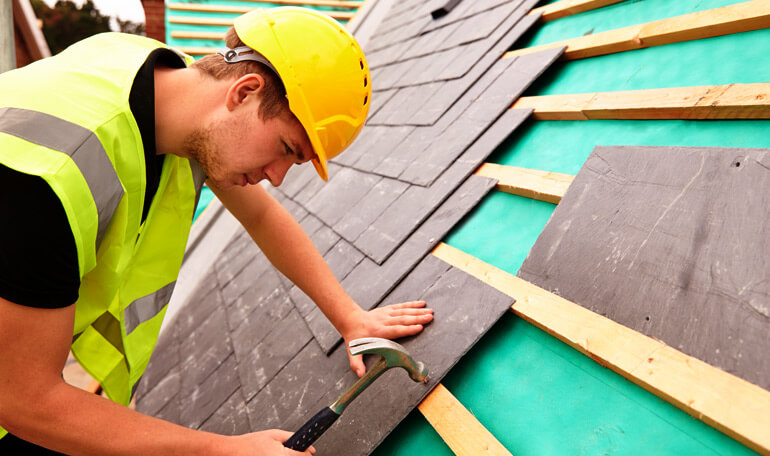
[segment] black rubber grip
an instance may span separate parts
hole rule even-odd
[[[284,443],[285,447],[298,451],[304,451],[341,416],[328,407],[325,407],[306,423]]]

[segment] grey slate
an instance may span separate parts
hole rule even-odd
[[[407,239],[390,259],[381,266],[377,265],[366,258],[359,262],[354,269],[341,280],[343,286],[351,297],[366,310],[375,307],[381,300],[440,240],[444,235],[494,187],[496,181],[472,175],[414,234]],[[313,308],[306,316],[306,321],[318,344],[327,354],[341,342],[341,336],[317,308]]]
[[[257,344],[248,352],[238,359],[237,369],[244,396],[248,401],[262,389],[312,338],[305,322],[296,310],[292,310]]]
[[[224,362],[219,369],[198,383],[185,386],[185,380],[183,376],[178,397],[180,402],[180,417],[179,424],[196,429],[200,427],[239,387],[239,382],[236,368],[237,364],[234,356],[230,355]]]
[[[201,425],[199,429],[204,431],[211,432],[223,435],[239,435],[250,432],[250,428],[248,418],[248,413],[245,400],[240,389],[237,389],[230,397],[227,401],[223,404]]]
[[[519,272],[521,277],[585,307],[766,389],[770,388],[770,308],[767,297],[770,292],[770,250],[764,218],[756,214],[767,214],[770,203],[770,149],[630,147],[597,147],[588,158],[551,217]]]
[[[342,167],[328,183],[322,187],[312,199],[305,205],[306,209],[320,219],[327,225],[332,226],[343,217],[350,206],[354,205],[358,200],[376,185],[380,178],[374,175],[349,168]]]
[[[441,178],[430,187],[412,186],[399,196],[356,240],[355,245],[376,262],[380,264],[387,259],[419,222],[423,220],[443,199],[485,159],[487,155],[529,115],[529,111],[517,110],[509,111],[500,124],[495,123],[489,130],[489,134],[483,134],[478,140],[487,154],[480,154],[471,145],[473,161],[469,161],[462,158],[450,166]]]
[[[428,302],[439,318],[426,327],[421,335],[400,341],[414,358],[425,363],[430,373],[428,385],[411,381],[402,369],[392,369],[371,385],[347,408],[338,421],[314,444],[319,452],[344,456],[369,454],[387,435],[430,391],[459,359],[510,307],[513,302],[511,298],[484,284],[471,276],[452,268],[440,275],[427,280],[434,285],[422,293],[425,284],[420,283],[416,290],[396,289],[393,294],[415,296]],[[291,423],[302,422],[323,406],[331,403],[337,396],[354,378],[348,373],[340,390],[329,391],[304,417]],[[442,261],[429,255],[418,267],[418,273],[423,267],[440,271],[443,267],[433,263]],[[386,303],[393,303],[388,297]]]

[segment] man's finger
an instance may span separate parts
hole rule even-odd
[[[426,301],[408,301],[410,302],[405,302],[386,306],[393,309],[412,308],[416,308],[423,307],[426,305]]]

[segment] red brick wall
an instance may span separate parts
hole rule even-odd
[[[145,13],[145,24],[146,36],[162,42],[166,42],[165,21],[165,7],[164,0],[141,0]]]
[[[16,68],[19,68],[28,64],[32,62],[33,60],[27,48],[27,45],[22,34],[16,26],[14,28],[15,42],[15,46]]]

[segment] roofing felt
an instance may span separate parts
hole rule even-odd
[[[770,310],[767,306],[769,264],[763,246],[767,243],[763,220],[753,215],[766,213],[766,195],[770,180],[770,149],[624,146],[620,147],[598,147],[590,154],[521,267],[519,276],[604,316],[767,389],[770,385],[770,356],[767,350],[770,331]]]
[[[437,65],[425,59],[431,55],[411,55],[392,62],[372,63],[374,91],[370,121],[350,150],[330,163],[330,181],[324,185],[310,165],[292,168],[281,188],[269,189],[304,228],[348,293],[365,309],[388,303],[425,298],[436,311],[436,319],[420,336],[404,343],[417,358],[424,357],[434,385],[510,306],[511,299],[427,254],[449,230],[493,188],[495,181],[470,174],[531,112],[508,109],[517,96],[561,54],[561,48],[514,59],[499,58],[537,18],[525,15],[537,1],[497,2],[463,2],[435,21],[427,4],[413,1],[395,4],[368,43],[383,51],[405,42],[435,43],[434,54],[444,53],[449,27],[475,32],[452,45],[466,57],[445,60],[448,66],[457,65],[457,72],[436,74],[428,83],[396,68],[396,64]],[[339,334],[309,299],[273,268],[242,229],[214,261],[178,316],[167,327],[137,394],[137,409],[191,427],[231,433],[275,427],[295,429],[354,381]],[[422,385],[402,385],[398,373],[391,373],[357,401],[316,445],[339,454],[367,454],[430,390]],[[414,95],[425,93],[427,85],[441,86],[430,98],[413,104]],[[414,124],[415,112],[436,107],[431,117]],[[393,124],[377,124],[376,115],[385,112]],[[399,76],[401,82],[387,83],[388,74]]]

